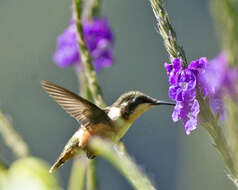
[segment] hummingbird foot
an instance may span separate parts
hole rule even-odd
[[[91,154],[88,152],[87,151],[87,155],[88,159],[93,159],[97,156]]]

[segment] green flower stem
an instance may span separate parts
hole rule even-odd
[[[2,137],[6,144],[18,158],[24,157],[28,156],[29,153],[27,144],[25,143],[21,137],[14,129],[9,121],[0,110],[0,132],[2,136]]]
[[[78,159],[74,159],[73,165],[72,167],[69,185],[69,190],[84,190],[86,185],[87,190],[91,189],[94,190],[96,189],[96,184],[95,165],[95,161],[93,162],[87,161],[89,160],[85,157],[87,156],[82,156],[82,157]],[[92,101],[92,96],[89,88],[88,81],[86,77],[84,72],[79,73],[76,71],[78,78],[80,91],[80,95],[88,100]],[[84,182],[86,181],[87,183]]]
[[[225,103],[227,112],[226,117],[227,117],[225,125],[226,125],[227,137],[227,138],[229,141],[230,148],[234,158],[235,162],[234,162],[236,169],[237,172],[238,170],[238,125],[237,127],[238,121],[238,112],[237,103],[232,100],[232,99],[228,97],[225,99]]]
[[[71,190],[84,190],[85,184],[86,170],[87,162],[87,158],[85,157],[81,157],[83,158],[74,159],[72,169],[70,178],[69,182],[69,186],[68,189]]]
[[[100,11],[100,7],[101,3],[102,0],[86,0],[85,5],[84,11],[83,12],[84,18],[91,19],[91,18],[99,16]]]
[[[96,171],[96,161],[95,159],[93,160],[88,160],[87,171],[87,184],[86,189],[89,190],[93,190],[97,189]]]
[[[74,8],[74,15],[77,28],[77,39],[82,63],[83,67],[83,72],[78,73],[78,79],[80,86],[80,94],[87,99],[94,102],[100,106],[105,106],[101,93],[101,91],[97,79],[96,73],[92,64],[92,59],[90,55],[89,51],[86,45],[82,28],[82,20],[81,16],[82,12],[82,0],[73,0]],[[83,174],[85,176],[87,173],[87,179],[86,177],[87,182],[86,186],[87,190],[95,190],[97,185],[96,184],[96,173],[95,175],[96,161],[89,161],[87,164],[87,168],[83,169],[82,173],[77,173],[73,171],[75,170],[74,165],[71,173],[72,178],[71,183],[76,184],[75,187],[80,186],[80,184],[77,185],[77,182],[73,182],[79,178],[81,179]],[[84,13],[84,17],[89,19],[94,16],[98,15],[100,2],[99,0],[90,0],[86,2],[86,7]],[[75,167],[80,167],[79,163],[75,162]],[[83,183],[85,180],[83,177]],[[82,189],[84,187],[81,185]]]
[[[171,25],[169,21],[168,15],[167,11],[163,8],[163,4],[162,0],[150,0],[151,5],[155,16],[157,21],[157,27],[164,41],[164,44],[166,49],[169,54],[171,61],[175,58],[180,58],[182,62],[182,64],[184,68],[188,66],[186,59],[185,53],[182,47],[178,45],[176,37],[176,34]]]
[[[225,99],[226,111],[227,109],[225,127],[224,127],[226,130],[227,138],[229,145],[231,154],[234,161],[233,161],[236,173],[236,176],[232,178],[231,176],[231,178],[234,183],[237,187],[238,189],[238,150],[238,129],[237,125],[238,121],[238,110],[237,103],[233,101],[230,97],[226,97]]]
[[[89,160],[85,157],[87,160],[87,167],[85,171],[86,173],[86,189],[89,190],[93,190],[97,189],[96,171],[96,160]],[[88,100],[92,101],[92,97],[91,92],[88,85],[87,79],[84,73],[80,73],[80,89],[81,95],[87,99]],[[84,90],[82,89],[83,87],[84,89]],[[84,93],[84,95],[81,94]]]
[[[77,40],[79,48],[80,53],[80,57],[83,68],[83,72],[84,72],[87,79],[88,80],[89,88],[91,92],[94,102],[99,106],[100,106],[104,107],[105,105],[101,94],[101,90],[99,86],[95,70],[92,63],[92,59],[90,55],[90,53],[86,45],[84,38],[83,30],[82,25],[82,20],[81,16],[82,12],[82,0],[73,0],[74,10],[74,18],[76,23],[77,33]]]
[[[232,152],[232,149],[231,140],[234,140],[234,138],[231,138],[229,131],[235,129],[233,128],[234,126],[237,133],[237,123],[233,123],[233,127],[228,125],[223,126],[223,127],[219,126],[219,122],[218,121],[219,117],[215,117],[211,110],[209,106],[210,105],[208,99],[203,99],[199,94],[198,99],[200,106],[200,110],[199,117],[201,125],[205,128],[211,137],[214,143],[214,146],[220,154],[225,163],[225,165],[228,171],[228,176],[238,189],[238,182],[237,163],[233,153],[237,154],[238,147],[236,146],[235,152]],[[228,139],[224,134],[224,129],[228,130],[228,135]],[[226,121],[230,121],[229,117]],[[238,116],[238,115],[236,115],[236,121]],[[235,134],[231,134],[234,137]],[[237,139],[235,139],[235,140],[237,144]],[[237,138],[237,135],[236,136],[235,138]]]
[[[237,55],[238,49],[238,0],[210,0],[211,7],[213,15],[214,20],[215,20],[219,35],[220,39],[222,39],[222,45],[224,50],[228,56],[228,58],[229,64],[234,65],[238,65],[238,53]]]
[[[87,78],[86,77],[84,72],[79,72],[81,73],[76,72],[77,74],[78,79],[79,83],[80,95],[90,101],[93,101],[92,95],[89,87]]]
[[[152,184],[148,178],[134,162],[124,150],[123,148],[119,148],[121,147],[109,142],[98,138],[94,138],[91,142],[90,147],[95,151],[101,156],[107,160],[119,170],[127,179],[132,185],[135,189],[140,190],[155,190],[155,188]]]
[[[234,167],[234,163],[230,151],[226,137],[224,136],[224,132],[220,125],[219,124],[219,117],[215,117],[215,116],[210,108],[209,100],[202,97],[200,93],[199,92],[198,99],[200,107],[200,111],[199,115],[200,123],[207,131],[213,140],[214,146],[217,149],[225,163],[227,169],[230,174],[231,178],[233,179],[237,178],[237,173]]]

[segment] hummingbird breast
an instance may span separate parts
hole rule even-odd
[[[92,153],[94,152],[90,150],[89,145],[90,138],[95,137],[99,137],[103,139],[107,139],[112,141],[115,142],[116,138],[116,132],[114,127],[101,123],[97,124],[94,124],[91,126],[86,127],[88,128],[82,127],[75,133],[75,138],[76,136],[79,140],[79,147],[80,147],[88,153],[92,154],[90,155],[95,155],[95,153]]]

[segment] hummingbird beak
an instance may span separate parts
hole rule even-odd
[[[172,102],[169,102],[156,100],[153,104],[154,105],[168,105],[175,106],[176,104]]]

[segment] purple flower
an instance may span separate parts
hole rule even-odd
[[[205,67],[205,72],[201,73],[198,78],[200,84],[200,88],[203,92],[204,96],[208,96],[210,99],[210,105],[215,114],[219,114],[223,116],[224,112],[224,108],[222,98],[226,92],[234,98],[236,98],[238,93],[237,91],[236,84],[238,80],[238,70],[235,68],[231,68],[229,67],[227,62],[227,58],[225,54],[219,54],[217,57],[209,61],[207,65]]]
[[[222,93],[217,93],[216,95],[210,96],[210,106],[215,114],[219,114],[222,120],[224,120],[224,106],[223,104]]]
[[[201,58],[198,60],[192,61],[190,65],[186,69],[182,70],[182,65],[180,59],[175,59],[172,64],[165,63],[165,67],[169,78],[169,82],[171,86],[169,88],[169,97],[176,102],[172,116],[173,121],[176,122],[181,119],[187,135],[189,135],[192,130],[196,129],[198,119],[197,118],[198,114],[200,110],[198,101],[196,99],[196,86],[198,82],[197,78],[198,78],[199,74],[204,72],[204,69],[207,62],[207,58]]]
[[[227,71],[228,68],[226,59],[224,55],[222,54],[221,54],[214,59],[208,62],[208,63],[205,68],[205,72],[200,74],[199,77],[199,81],[201,85],[202,89],[203,92],[205,96],[210,95],[214,95],[220,91],[225,79]]]
[[[95,19],[90,22],[83,22],[83,29],[85,40],[91,54],[93,61],[94,66],[97,71],[104,67],[108,67],[112,64],[114,60],[113,49],[113,44],[114,40],[113,35],[109,26],[108,20],[106,18],[100,19]],[[69,25],[62,34],[58,37],[57,42],[57,46],[56,51],[54,55],[54,62],[60,67],[66,67],[80,63],[80,56],[77,43],[76,36],[76,27],[75,23],[72,19]]]
[[[178,76],[178,78],[175,84],[171,85],[169,89],[169,96],[172,100],[179,101],[190,100],[194,100],[196,95],[196,91],[195,88],[196,84],[196,80],[195,76],[191,70],[185,69],[187,70],[183,70]]]
[[[188,67],[188,69],[192,71],[196,76],[196,77],[200,74],[204,72],[206,70],[204,70],[207,64],[207,58],[205,57],[203,57],[197,60],[191,61],[191,62]]]
[[[193,101],[187,101],[181,102],[183,101],[178,101],[177,100],[176,105],[172,114],[172,118],[174,122],[177,122],[178,120],[182,120],[185,131],[188,136],[191,132],[192,131],[196,129],[197,123],[197,116],[200,110],[198,101],[196,99]]]
[[[177,58],[173,60],[172,64],[165,63],[164,66],[166,68],[168,77],[169,78],[169,82],[172,86],[172,84],[176,84],[178,77],[179,73],[181,72],[182,68],[181,62],[179,58]]]
[[[237,97],[238,93],[237,83],[238,81],[238,69],[237,67],[235,68],[229,68],[226,75],[225,74],[224,85],[226,88],[227,92],[231,95],[234,100],[238,101]]]
[[[192,61],[186,69],[182,70],[182,65],[180,59],[175,59],[171,64],[165,63],[165,67],[167,71],[168,76],[170,85],[169,90],[169,97],[176,102],[172,116],[174,122],[180,121],[181,119],[187,135],[191,134],[191,131],[195,129],[198,121],[197,117],[200,110],[198,102],[196,98],[196,89],[200,89],[203,94],[206,98],[208,96],[210,100],[210,105],[215,114],[219,114],[224,118],[224,111],[223,98],[225,93],[230,95],[234,100],[238,101],[237,94],[238,96],[238,88],[237,84],[238,80],[238,69],[229,67],[228,65],[226,56],[223,54],[221,54],[209,62],[204,57],[194,61]]]

